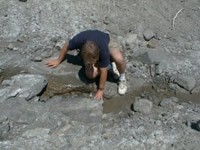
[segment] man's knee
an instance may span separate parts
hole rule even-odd
[[[113,61],[121,64],[122,63],[124,63],[124,59],[121,53],[122,52],[115,50],[117,51],[114,51],[112,52],[111,57]]]

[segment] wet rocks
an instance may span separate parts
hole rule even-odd
[[[108,99],[110,99],[110,98],[118,96],[117,90],[115,89],[117,89],[117,85],[115,84],[107,83],[109,84],[106,84],[105,88],[104,97]]]
[[[136,100],[133,105],[133,107],[134,111],[143,113],[144,114],[149,114],[151,111],[153,107],[153,103],[150,101],[146,99],[138,99],[140,100]]]

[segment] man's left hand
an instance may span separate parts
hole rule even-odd
[[[94,98],[99,100],[103,100],[103,93],[105,93],[101,90],[98,90]]]

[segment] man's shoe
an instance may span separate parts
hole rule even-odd
[[[118,92],[120,95],[124,95],[127,91],[127,89],[126,80],[119,80],[118,91]]]

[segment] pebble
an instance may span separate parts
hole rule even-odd
[[[158,65],[156,65],[155,68],[155,73],[156,75],[160,75],[163,71],[163,69],[160,64]]]
[[[15,47],[14,46],[13,51],[16,51],[20,49],[18,47]]]
[[[145,40],[148,41],[152,39],[155,35],[155,34],[152,30],[148,29],[144,31],[143,34]]]
[[[8,47],[9,50],[13,50],[14,48],[13,44],[11,42],[8,46]]]
[[[19,42],[24,42],[25,41],[25,37],[21,36],[23,37],[20,37],[16,40]],[[23,0],[26,1],[28,0]]]
[[[158,44],[156,40],[154,39],[152,39],[148,42],[147,47],[150,48],[156,48]]]
[[[155,124],[159,126],[163,124],[162,123],[160,120],[157,120],[156,119]]]
[[[182,109],[185,107],[181,105],[177,105],[177,109],[181,110]]]
[[[191,50],[192,48],[192,44],[190,43],[185,43],[184,46],[185,50]]]
[[[42,60],[43,59],[39,56],[37,56],[32,60],[36,62],[41,62]]]
[[[63,41],[59,41],[55,44],[55,48],[58,50],[61,50],[64,44],[64,42]]]

